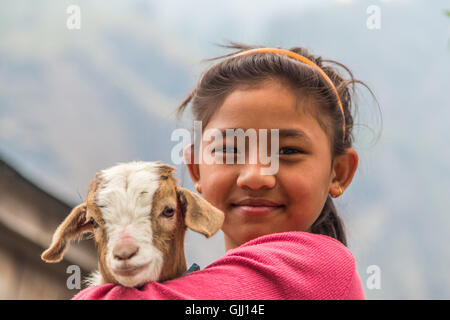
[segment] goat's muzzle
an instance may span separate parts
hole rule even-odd
[[[114,246],[113,251],[113,255],[114,259],[121,261],[128,260],[137,255],[138,251],[139,251],[139,247],[133,239],[129,238],[124,238],[126,239],[122,239]]]

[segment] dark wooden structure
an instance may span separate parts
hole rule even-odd
[[[69,265],[76,265],[80,267],[82,279],[97,267],[97,259],[93,241],[84,241],[71,245],[65,256],[64,260],[56,264],[45,263],[40,258],[41,253],[49,246],[53,233],[61,221],[68,215],[72,207],[54,197],[25,178],[10,165],[0,159],[0,299],[69,299],[79,290],[68,288],[67,281],[71,274],[66,272]]]

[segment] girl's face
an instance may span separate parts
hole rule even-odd
[[[267,82],[259,87],[242,90],[238,89],[232,92],[212,117],[204,130],[213,128],[222,129],[232,128],[253,129],[267,129],[268,135],[267,144],[270,152],[270,129],[279,129],[278,171],[272,175],[261,175],[261,167],[269,168],[271,164],[262,164],[259,157],[256,164],[250,163],[248,153],[248,138],[246,141],[245,164],[234,164],[204,163],[188,165],[191,177],[199,186],[204,198],[225,213],[225,219],[222,229],[224,233],[226,250],[231,249],[259,236],[273,233],[289,231],[308,231],[320,214],[329,193],[337,194],[340,186],[344,189],[350,183],[357,164],[357,154],[351,149],[348,157],[335,158],[335,164],[332,163],[329,139],[314,117],[302,109],[318,107],[314,105],[301,105],[309,102],[299,102],[289,88],[273,82]],[[255,209],[236,204],[246,199],[257,199],[269,200],[280,206]],[[281,132],[286,128],[298,134],[285,136]],[[209,142],[202,140],[202,153],[209,143],[214,143],[213,139]],[[230,148],[225,151],[234,153],[234,149]]]

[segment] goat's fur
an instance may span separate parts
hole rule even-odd
[[[184,252],[184,238],[187,227],[208,237],[216,233],[222,225],[224,218],[223,212],[213,206],[208,202],[187,189],[177,186],[177,182],[172,173],[175,167],[157,162],[138,162],[122,163],[97,173],[92,181],[85,201],[74,208],[68,216],[56,229],[50,246],[40,257],[47,262],[60,262],[71,240],[83,238],[83,234],[91,233],[96,242],[98,254],[98,271],[87,280],[90,285],[98,285],[111,282],[130,287],[138,287],[150,281],[165,281],[182,275],[187,269]],[[127,260],[118,259],[113,253],[115,246],[125,239],[138,245],[136,253]],[[164,215],[172,209],[173,216]]]

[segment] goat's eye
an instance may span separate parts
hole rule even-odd
[[[99,227],[98,223],[92,218],[91,218],[89,222],[93,227],[95,229]]]
[[[162,215],[165,217],[169,218],[173,216],[175,211],[173,208],[169,208],[167,207],[163,210]]]

